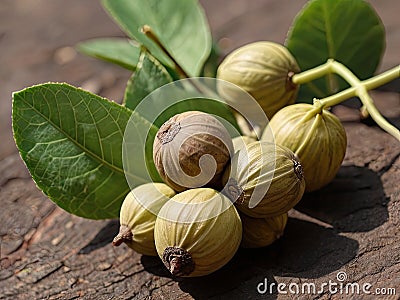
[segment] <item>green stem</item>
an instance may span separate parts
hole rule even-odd
[[[325,63],[319,66],[297,74],[294,74],[291,78],[293,84],[297,85],[304,84],[321,77],[326,75],[331,72],[331,64],[333,60],[334,59],[327,59],[329,60]]]
[[[171,59],[174,64],[176,69],[180,76],[184,78],[188,78],[190,77],[186,72],[179,64],[172,55],[165,47],[149,25],[144,25],[141,30],[145,35],[158,45],[165,55],[170,59]]]
[[[399,77],[400,71],[400,66],[398,66],[378,75],[371,78],[367,80],[364,80],[363,83],[367,90],[375,89],[376,88],[382,85]],[[361,118],[366,119],[369,115],[369,113],[364,104],[360,109],[360,114]]]
[[[387,71],[369,79],[360,82],[361,86],[362,85],[368,90],[374,89],[378,87],[399,77],[400,67],[393,68]],[[349,88],[335,94],[327,97],[323,99],[325,103],[326,101],[329,105],[324,104],[324,107],[328,107],[336,105],[352,97],[357,97],[357,86],[353,86]],[[300,73],[296,75],[304,74]]]
[[[154,32],[149,25],[144,25],[141,30],[144,34],[157,44],[164,54],[171,59],[175,66],[175,68],[179,74],[182,79],[187,79],[191,77],[186,73],[186,72],[180,65],[172,55],[166,48]],[[190,83],[198,92],[210,97],[210,98],[215,97],[216,97],[215,93],[214,93],[207,88],[202,85],[195,80],[189,80]]]
[[[374,89],[391,81],[395,79],[400,77],[400,65],[398,66],[393,68],[369,79],[362,81],[365,87],[369,90]]]
[[[328,59],[327,62],[319,66],[297,74],[294,74],[291,79],[294,84],[304,84],[314,80],[331,73],[335,73],[331,65],[336,65],[341,63],[335,61],[332,59]],[[400,75],[400,65],[393,68],[380,74],[366,80],[362,81],[362,84],[369,90],[374,89],[391,81],[399,77]],[[342,66],[346,69],[348,68]]]
[[[292,82],[295,84],[303,84],[328,74],[335,73],[339,75],[349,83],[351,87],[336,94],[332,95],[320,100],[315,100],[316,111],[336,105],[352,97],[358,96],[363,104],[362,111],[363,115],[365,116],[369,113],[373,120],[384,130],[400,141],[400,131],[385,120],[376,107],[368,92],[368,91],[400,77],[400,66],[398,66],[367,80],[361,81],[344,65],[332,59],[328,59],[326,63],[320,66],[292,76]]]
[[[366,89],[364,88],[365,89],[360,89],[358,92],[358,96],[361,100],[365,109],[367,110],[369,114],[378,125],[384,130],[393,136],[398,140],[400,141],[400,133],[399,129],[398,129],[386,121],[382,116],[376,107],[372,99]]]
[[[154,42],[155,42],[162,51],[173,63],[177,72],[178,72],[181,79],[187,79],[191,78],[176,60],[173,56],[164,45],[149,25],[143,25],[141,29],[142,33],[143,33]],[[189,82],[194,89],[198,91],[201,95],[210,99],[221,100],[220,96],[215,92],[199,81],[200,80],[189,80]],[[240,127],[234,126],[238,129]]]
[[[368,112],[374,121],[384,130],[393,136],[400,141],[400,131],[395,127],[386,121],[380,113],[376,107],[373,101],[368,92],[368,90],[364,83],[357,78],[349,69],[342,64],[336,61],[332,61],[331,66],[332,72],[336,73],[346,80],[355,90],[355,96],[358,96],[363,104],[364,107]],[[338,99],[331,97],[330,101],[326,99],[320,100],[320,102],[323,107],[327,107],[338,104]],[[376,84],[384,81],[385,77],[381,77],[377,82],[376,80],[371,83]]]

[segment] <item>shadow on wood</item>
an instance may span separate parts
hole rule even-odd
[[[339,269],[349,261],[355,257],[358,250],[358,241],[336,234],[334,230],[304,220],[289,218],[285,234],[280,240],[268,247],[253,249],[240,249],[232,260],[225,266],[219,270],[207,276],[195,278],[174,278],[178,283],[181,290],[188,293],[195,299],[206,299],[220,295],[229,298],[229,292],[235,290],[237,296],[238,289],[243,291],[243,295],[256,299],[261,296],[257,289],[258,285],[266,280],[270,283],[276,282],[274,276],[292,276],[304,278],[317,278]],[[142,256],[141,261],[146,271],[162,277],[171,277],[159,259],[151,257]],[[276,299],[276,285],[272,289],[273,294],[263,295],[263,299]]]
[[[297,210],[331,225],[339,232],[365,232],[373,229],[385,223],[388,219],[388,208],[387,210],[388,199],[383,190],[382,184],[378,175],[374,172],[366,168],[351,166],[347,166],[340,169],[336,177],[331,184],[320,190],[310,194],[306,194],[296,207]]]
[[[114,237],[118,234],[119,228],[119,220],[111,220],[101,229],[91,241],[78,252],[78,254],[88,254],[95,250],[103,247],[106,245],[111,244]]]

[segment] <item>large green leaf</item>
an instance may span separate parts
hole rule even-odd
[[[124,105],[133,111],[139,103],[149,94],[153,91],[160,87],[173,81],[171,77],[167,71],[155,58],[145,51],[143,51],[140,56],[140,58],[136,69],[129,80],[125,92],[124,101]]]
[[[362,0],[310,0],[298,14],[288,34],[286,45],[298,62],[300,67],[303,71],[314,67],[326,62],[328,58],[332,58],[344,64],[361,79],[365,79],[371,77],[377,69],[385,47],[385,36],[384,27],[380,19],[370,4]],[[330,75],[301,86],[299,101],[311,102],[314,97],[320,98],[335,93],[348,85],[342,79],[335,75]]]
[[[135,70],[139,57],[140,52],[140,48],[137,42],[128,39],[120,38],[98,38],[79,43],[76,48],[81,52],[89,56],[104,60],[121,66],[129,70]]]
[[[210,53],[211,47],[211,34],[204,13],[197,0],[148,0],[144,1],[140,0],[102,0],[103,5],[124,31],[132,38],[138,41],[148,48],[153,55],[164,64],[173,67],[172,61],[162,52],[159,46],[141,32],[142,25],[149,25],[163,45],[185,71],[191,76],[198,76],[202,69],[204,63]]]
[[[118,217],[121,203],[129,190],[123,169],[122,154],[122,147],[125,128],[129,120],[133,129],[145,126],[151,128],[151,134],[155,134],[157,129],[142,118],[126,108],[90,93],[66,84],[49,83],[31,87],[13,94],[13,109],[12,113],[14,137],[21,155],[38,187],[59,206],[71,213],[87,218],[97,219]],[[144,183],[150,180],[146,170],[146,162],[137,158],[135,173],[128,175],[135,178],[136,183]],[[140,152],[146,141],[146,137],[137,136],[137,146],[132,148],[132,159],[135,159],[134,151]]]

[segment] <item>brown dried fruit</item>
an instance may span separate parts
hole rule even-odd
[[[233,151],[233,147],[231,138],[228,132],[222,123],[216,118],[209,114],[197,111],[190,111],[175,115],[161,126],[154,141],[153,148],[153,158],[158,171],[164,182],[171,186],[175,191],[182,191],[188,188],[194,188],[203,186],[218,181],[227,163],[230,159],[230,155]]]

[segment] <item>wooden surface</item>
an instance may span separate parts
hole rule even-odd
[[[103,11],[97,0],[78,1],[44,0],[2,0],[0,7],[0,141],[0,232],[1,242],[0,299],[253,299],[398,299],[400,292],[400,242],[399,238],[400,218],[400,144],[375,126],[359,122],[354,101],[333,110],[343,121],[348,137],[348,146],[345,160],[335,180],[323,190],[305,196],[299,205],[292,211],[284,236],[272,246],[255,250],[240,250],[231,262],[216,273],[201,278],[177,279],[171,278],[159,259],[140,255],[123,246],[114,248],[110,243],[118,228],[118,220],[92,221],[73,216],[58,208],[37,189],[15,149],[11,132],[11,92],[36,83],[51,81],[64,81],[87,89],[113,100],[120,101],[129,72],[117,67],[77,54],[69,47],[80,41],[95,37],[124,35]],[[257,40],[270,40],[283,43],[287,29],[293,17],[305,1],[254,0],[250,1],[202,0],[215,36],[227,52],[240,45]],[[393,296],[329,294],[327,290],[320,295],[290,294],[259,294],[256,287],[262,282],[291,284],[312,283],[317,286],[336,280],[337,272],[346,272],[347,282],[372,285],[371,292],[379,288],[396,288],[397,295]],[[400,41],[399,1],[370,1],[380,15],[387,30],[387,48],[380,70],[384,70],[399,63]],[[400,128],[399,80],[373,93],[379,109]]]

